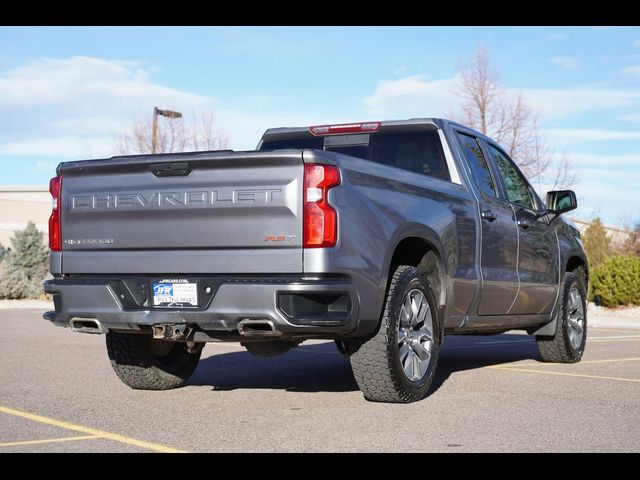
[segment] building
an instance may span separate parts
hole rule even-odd
[[[604,225],[604,227],[608,237],[611,239],[611,245],[614,249],[617,248],[621,248],[632,233],[632,231],[610,226]],[[572,218],[572,222],[576,225],[581,234],[584,234],[591,222],[583,220]]]
[[[49,193],[48,186],[0,186],[0,243],[5,247],[10,246],[10,240],[15,230],[24,228],[29,221],[34,222],[39,230],[48,235],[48,221],[51,211],[51,197]]]

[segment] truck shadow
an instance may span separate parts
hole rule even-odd
[[[348,360],[338,352],[333,342],[326,342],[299,346],[283,355],[272,357],[255,357],[245,351],[236,351],[214,355],[202,358],[196,370],[188,383],[192,385],[211,386],[213,390],[226,391],[238,389],[276,389],[297,392],[346,392],[358,390]],[[452,374],[494,365],[500,365],[523,360],[539,360],[534,338],[525,335],[501,334],[489,336],[448,336],[441,352],[438,368],[431,389],[431,394],[435,393]]]
[[[517,334],[498,334],[485,336],[471,335],[452,335],[446,337],[444,347],[441,351],[437,370],[429,394],[436,392],[452,374],[497,365],[502,365],[525,360],[541,361],[533,336]]]

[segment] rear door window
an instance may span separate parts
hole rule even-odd
[[[492,176],[486,159],[476,138],[462,133],[458,133],[458,137],[461,143],[466,161],[470,168],[472,175],[474,181],[483,194],[489,197],[496,197],[497,195],[495,183]]]

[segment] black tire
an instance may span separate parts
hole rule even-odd
[[[365,398],[371,401],[401,403],[408,403],[420,400],[426,397],[436,369],[439,350],[439,330],[435,297],[431,286],[422,272],[415,267],[404,265],[397,267],[392,277],[379,329],[372,337],[357,341],[349,341],[348,348],[350,355],[351,364],[356,381]],[[403,370],[399,347],[399,325],[402,306],[405,299],[415,288],[423,293],[430,308],[432,325],[432,340],[429,344],[431,354],[425,374],[417,380],[410,380]]]
[[[586,293],[583,277],[567,271],[564,275],[556,331],[554,336],[536,336],[536,344],[540,355],[543,361],[547,362],[564,363],[575,363],[580,361],[585,350],[587,335],[587,316]],[[575,288],[579,292],[582,305],[584,319],[582,326],[583,333],[580,344],[576,346],[572,344],[571,337],[571,331],[569,316],[572,313],[570,307],[570,297],[571,291]]]
[[[148,390],[167,390],[183,386],[195,369],[199,361],[202,349],[198,348],[192,353],[188,353],[186,342],[170,342],[162,340],[154,340],[151,335],[109,331],[106,336],[107,349],[113,370],[121,381],[133,389]]]

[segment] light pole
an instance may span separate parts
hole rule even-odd
[[[174,119],[175,118],[182,118],[182,113],[174,111],[168,110],[161,110],[154,106],[153,116],[152,131],[152,138],[151,153],[155,155],[157,148],[157,137],[158,115],[159,115]]]

